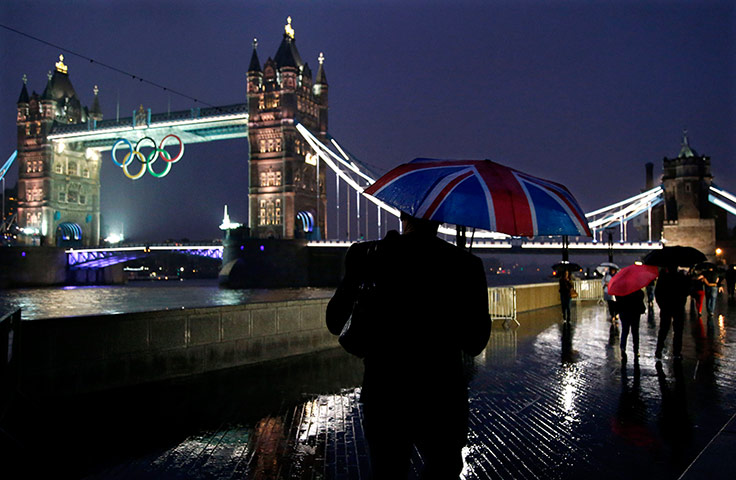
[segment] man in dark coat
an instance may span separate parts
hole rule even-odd
[[[367,353],[364,359],[364,378],[361,399],[364,414],[363,425],[370,452],[373,474],[376,479],[406,479],[413,445],[418,448],[424,461],[424,478],[458,479],[463,464],[461,449],[467,444],[468,421],[468,396],[463,354],[478,355],[486,347],[490,334],[491,322],[488,311],[488,292],[482,263],[477,257],[436,237],[438,224],[402,214],[403,235],[391,231],[383,241],[354,244],[347,252],[345,264],[345,277],[327,307],[327,327],[334,334],[339,334],[349,317],[365,278],[372,276],[375,281],[380,314],[375,315]]]
[[[675,361],[681,359],[682,338],[685,315],[685,306],[689,294],[690,280],[687,276],[678,272],[676,266],[667,266],[662,269],[655,288],[655,297],[660,309],[660,325],[655,353],[655,358],[660,361],[666,340],[671,324],[673,329],[673,353]]]

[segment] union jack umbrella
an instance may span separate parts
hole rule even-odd
[[[514,236],[569,235],[576,236],[591,236],[584,212],[568,189],[560,184],[533,176],[488,160],[445,160],[418,158],[409,163],[398,166],[380,178],[364,191],[369,194],[398,209],[416,217],[457,225],[504,233]]]

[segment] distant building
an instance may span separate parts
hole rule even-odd
[[[325,170],[319,169],[316,155],[297,132],[295,122],[299,122],[325,141],[328,125],[328,87],[323,64],[324,57],[320,54],[317,74],[314,80],[308,63],[303,61],[296,47],[295,36],[289,17],[282,41],[274,57],[269,57],[261,68],[255,41],[247,75],[247,93],[249,108],[250,178],[249,201],[250,235],[257,238],[279,238],[284,239],[325,237],[326,220]]]
[[[95,86],[92,110],[82,105],[70,81],[67,68],[61,55],[53,73],[49,72],[47,85],[40,96],[35,92],[28,94],[25,77],[17,105],[18,149],[19,178],[18,182],[17,223],[24,233],[17,241],[23,244],[60,245],[78,245],[93,246],[99,244],[100,230],[100,153],[90,150],[83,150],[73,143],[58,143],[54,146],[48,137],[56,125],[79,124],[103,120]]]
[[[653,208],[651,213],[652,225],[652,241],[664,240],[667,245],[686,245],[695,247],[709,255],[715,251],[716,239],[720,240],[728,237],[726,212],[709,201],[709,190],[713,180],[710,157],[698,154],[691,146],[686,131],[683,136],[679,154],[673,158],[663,157],[663,170],[661,181],[664,192],[664,202]],[[646,238],[647,220],[645,214],[634,222],[642,238]],[[649,162],[646,166],[646,191],[654,187],[652,170],[654,165]]]

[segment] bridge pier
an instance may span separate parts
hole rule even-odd
[[[247,229],[230,231],[224,241],[223,262],[219,277],[220,286],[231,288],[280,288],[303,287],[324,287],[337,286],[342,276],[342,269],[344,257],[347,248],[331,248],[307,247],[307,239],[261,239],[247,238]]]

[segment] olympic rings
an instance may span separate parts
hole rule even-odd
[[[157,178],[161,178],[165,176],[170,172],[172,164],[177,162],[182,158],[184,151],[184,145],[181,139],[177,135],[171,134],[167,134],[161,141],[158,146],[153,138],[147,136],[142,138],[136,143],[134,148],[130,141],[124,138],[117,139],[112,147],[111,154],[113,162],[118,166],[122,168],[125,175],[132,180],[136,180],[142,177],[147,170],[153,176]],[[164,149],[164,144],[169,137],[176,139],[179,144],[179,151],[176,156],[172,157],[170,153]],[[162,172],[157,173],[153,170],[152,165],[160,156],[164,161],[166,166]],[[123,158],[122,162],[118,161],[116,155],[118,149],[123,143],[128,147],[129,151]],[[139,172],[135,174],[131,174],[128,169],[129,166],[133,160],[133,158],[137,159],[141,164]],[[150,147],[143,146],[147,148],[152,148],[151,152],[145,155],[140,151],[141,144],[145,142],[150,142]]]

